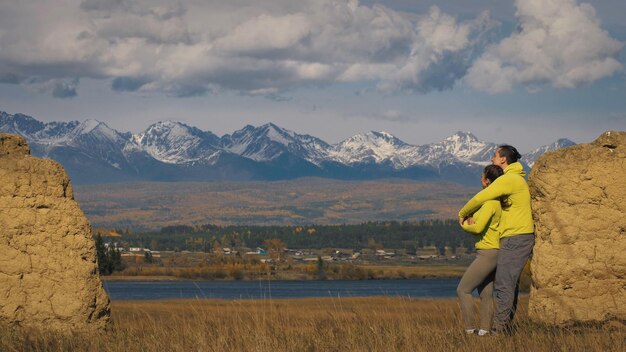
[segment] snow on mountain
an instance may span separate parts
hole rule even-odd
[[[287,152],[318,165],[322,161],[326,159],[328,150],[330,146],[325,142],[309,135],[301,135],[289,130],[279,127],[272,123],[268,123],[259,127],[248,125],[230,135],[223,136],[220,143],[221,147],[228,151],[256,161],[270,161]]]
[[[492,156],[497,148],[497,144],[481,141],[469,132],[458,132],[446,138],[442,142],[424,145],[418,148],[419,151],[414,159],[414,163],[420,165],[429,165],[438,168],[444,165],[458,162],[467,164],[486,165],[490,162]]]
[[[522,156],[522,160],[527,163],[531,168],[537,159],[546,152],[553,151],[563,148],[571,146],[576,145],[576,143],[566,138],[562,138],[551,144],[542,146]]]
[[[44,129],[45,124],[29,116],[17,113],[17,114],[12,115],[5,112],[0,112],[0,131],[8,133],[12,133],[19,134],[27,138]]]
[[[340,163],[350,165],[360,163],[373,163],[380,164],[384,162],[390,162],[395,169],[401,169],[410,165],[410,157],[416,148],[406,143],[386,132],[380,132],[370,131],[370,132],[353,136],[333,146],[328,153],[329,158]]]
[[[490,162],[493,155],[498,146],[493,143],[488,143],[481,141],[470,132],[458,132],[453,135],[445,139],[441,144],[445,151],[451,154],[459,160],[464,162],[484,164]]]
[[[110,142],[119,145],[123,145],[125,142],[125,138],[117,131],[111,128],[107,125],[105,123],[90,119],[78,124],[74,124],[70,123],[65,127],[76,126],[65,134],[60,133],[50,136],[58,136],[58,140],[73,141],[75,144],[83,138],[87,138],[94,142]]]
[[[73,121],[69,122],[54,122],[46,123],[43,129],[41,130],[33,136],[35,138],[41,142],[52,143],[60,144],[71,131],[74,131],[81,123],[77,121]]]
[[[144,151],[155,159],[168,164],[181,164],[202,161],[210,164],[218,151],[217,145],[219,138],[210,132],[204,132],[197,128],[186,125],[182,123],[168,120],[155,123],[142,132],[138,134],[133,135],[124,148],[125,153],[140,151]]]
[[[167,179],[175,179],[180,172],[194,179],[240,177],[247,179],[263,178],[298,177],[304,175],[325,175],[329,177],[368,177],[372,172],[379,175],[403,175],[402,170],[417,167],[454,179],[454,173],[458,174],[457,179],[464,180],[481,166],[488,164],[497,148],[496,144],[482,141],[469,132],[458,132],[437,143],[411,146],[387,132],[370,132],[353,136],[339,143],[331,145],[313,136],[299,134],[270,123],[258,127],[248,126],[220,138],[212,133],[176,121],[160,121],[138,134],[121,133],[96,120],[44,123],[23,114],[12,115],[0,111],[0,131],[21,134],[27,138],[35,155],[56,159],[85,180],[140,179],[144,177],[158,179],[163,172]],[[571,140],[561,139],[554,143],[541,147],[523,156],[522,161],[532,166],[537,158],[545,152],[573,145]],[[215,167],[212,176],[207,176],[207,166]],[[270,169],[261,163],[273,163]],[[299,159],[310,162],[299,163]]]
[[[439,143],[416,146],[405,143],[387,132],[372,132],[365,134],[353,136],[334,146],[328,155],[334,160],[346,164],[351,164],[373,162],[377,164],[390,162],[396,170],[418,165],[427,165],[437,167],[444,164],[459,162],[482,165],[488,163],[497,146],[492,143],[487,143],[479,140],[472,134],[468,132],[458,132]]]
[[[54,153],[54,147],[71,147],[97,160],[104,161],[116,169],[120,169],[126,166],[126,159],[122,152],[122,149],[126,142],[125,137],[117,131],[111,128],[104,123],[94,120],[87,120],[74,126],[74,128],[64,135],[59,133],[57,138],[52,140],[46,149],[48,153]]]
[[[29,116],[20,114],[10,115],[0,111],[0,131],[19,134],[24,136],[31,142],[42,144],[57,145],[78,145],[77,139],[82,136],[89,135],[101,141],[108,140],[116,142],[122,142],[124,138],[120,133],[112,129],[105,124],[96,120],[87,120],[81,123],[77,121],[43,123]]]

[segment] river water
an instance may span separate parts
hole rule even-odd
[[[460,279],[453,279],[382,280],[349,281],[345,280],[321,281],[108,281],[104,282],[105,289],[112,300],[145,300],[168,299],[209,298],[234,299],[304,298],[313,297],[355,297],[378,296],[400,296],[412,298],[448,298],[456,296],[456,288]]]

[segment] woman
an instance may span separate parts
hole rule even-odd
[[[489,334],[493,313],[493,283],[496,267],[500,233],[498,229],[502,212],[501,203],[495,199],[487,202],[468,219],[462,223],[463,230],[477,236],[475,246],[477,253],[476,259],[470,265],[465,272],[457,288],[457,294],[460,301],[461,311],[467,334],[477,333],[480,337]],[[484,168],[481,178],[483,188],[487,187],[497,178],[503,174],[503,170],[495,165],[490,165]],[[478,331],[474,319],[475,309],[472,294],[473,289],[477,289],[480,296],[480,319]]]

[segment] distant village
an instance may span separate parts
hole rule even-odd
[[[254,249],[246,248],[237,249],[225,247],[219,247],[206,252],[185,250],[177,251],[158,251],[142,247],[125,247],[117,242],[105,242],[105,247],[110,250],[118,250],[123,258],[145,257],[149,256],[154,259],[179,254],[199,254],[204,253],[208,255],[225,258],[232,257],[255,259],[262,263],[283,262],[287,261],[297,263],[312,263],[320,261],[329,262],[348,262],[356,264],[375,262],[400,263],[407,263],[429,261],[442,261],[459,260],[470,255],[438,255],[436,247],[428,247],[415,254],[409,254],[404,250],[369,249],[365,248],[358,251],[343,249],[321,249],[317,250],[307,249],[292,249],[284,248],[278,251],[273,251],[260,247]]]

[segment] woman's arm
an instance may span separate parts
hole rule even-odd
[[[489,200],[495,200],[512,193],[512,189],[511,184],[506,177],[502,176],[498,178],[490,185],[478,193],[466,203],[464,207],[460,210],[458,215],[459,219],[464,219],[470,214],[478,209]]]
[[[487,227],[491,219],[495,213],[495,207],[490,203],[485,203],[480,209],[480,211],[475,213],[473,218],[475,222],[473,224],[469,224],[469,222],[465,222],[462,226],[463,230],[469,233],[478,235],[483,233],[483,232]]]

